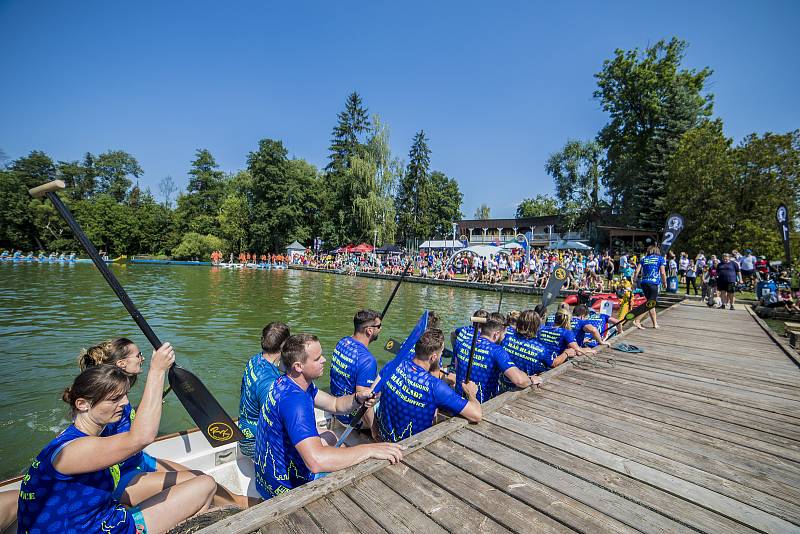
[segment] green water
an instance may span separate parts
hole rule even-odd
[[[392,290],[394,282],[310,272],[237,270],[190,266],[113,265],[113,270],[158,336],[176,347],[179,363],[200,377],[233,418],[237,415],[242,368],[249,357],[260,350],[260,331],[264,324],[274,320],[286,321],[293,333],[308,332],[320,337],[324,352],[329,355],[339,338],[352,334],[352,316],[358,308],[368,307],[381,311]],[[0,262],[0,362],[4,371],[0,377],[0,478],[20,473],[45,443],[68,424],[66,405],[59,398],[77,373],[77,355],[81,348],[111,337],[126,336],[134,340],[149,358],[151,351],[147,342],[92,264],[36,264]],[[438,311],[447,330],[466,323],[472,310],[479,308],[496,309],[498,293],[411,283],[402,285],[386,318],[380,339],[369,347],[381,363],[391,356],[381,348],[388,337],[404,338],[425,307]],[[173,394],[168,397],[160,424],[162,434],[195,426]],[[506,294],[503,309],[528,307],[534,297]],[[131,394],[136,403],[144,381],[139,381]],[[327,388],[328,373],[317,384]]]

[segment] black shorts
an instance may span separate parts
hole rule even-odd
[[[643,283],[639,286],[647,300],[657,300],[659,291],[659,285],[653,284],[645,284]]]
[[[743,278],[751,278],[755,277],[756,270],[742,270],[741,273]]]
[[[719,280],[718,283],[718,290],[721,291],[731,293],[735,293],[736,289],[736,282],[726,282]]]
[[[684,276],[686,271],[683,269],[678,269],[678,276],[682,277]]]

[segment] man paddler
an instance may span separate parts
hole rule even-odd
[[[502,323],[489,319],[481,328],[480,335],[477,340],[472,362],[471,379],[477,386],[477,398],[482,404],[497,395],[500,375],[504,376],[517,388],[524,388],[541,383],[541,379],[533,375],[526,374],[517,367],[507,352],[500,346],[506,333],[506,326]],[[456,392],[461,393],[463,384],[469,364],[471,344],[471,339],[466,342],[457,340],[454,352],[456,359]]]
[[[385,441],[397,442],[423,431],[432,426],[438,409],[442,408],[453,414],[461,415],[471,422],[476,423],[480,421],[482,416],[482,409],[477,397],[477,385],[471,381],[461,386],[467,398],[463,398],[456,393],[442,380],[437,377],[442,353],[444,349],[444,335],[441,330],[429,327],[415,344],[413,359],[400,361],[387,377],[382,371],[381,399],[377,409],[377,427],[380,438]]]
[[[368,394],[377,374],[377,361],[368,348],[370,343],[377,340],[382,326],[382,320],[379,313],[370,309],[362,309],[356,313],[353,319],[354,329],[353,335],[341,339],[337,344],[332,354],[330,376],[330,388],[333,395],[340,398],[357,392]],[[342,414],[335,418],[344,425],[349,425],[351,418],[349,414]],[[364,418],[366,429],[371,426],[371,411]]]
[[[376,443],[340,448],[333,447],[337,436],[326,430],[321,436],[317,429],[314,407],[336,414],[349,413],[365,403],[371,407],[376,400],[369,394],[356,393],[338,398],[318,389],[312,382],[323,374],[325,360],[318,337],[308,334],[300,334],[288,337],[281,350],[281,362],[287,373],[277,378],[269,392],[259,417],[254,459],[256,489],[265,500],[284,493],[313,479],[315,474],[341,470],[371,458],[388,460],[394,464],[402,459],[401,447],[391,443]]]
[[[252,356],[245,367],[242,380],[240,392],[239,418],[238,425],[246,438],[239,441],[239,451],[249,457],[253,456],[255,445],[255,436],[261,408],[266,400],[268,390],[275,380],[282,374],[280,368],[281,348],[290,335],[289,327],[281,322],[271,322],[262,329],[261,338],[261,351]]]

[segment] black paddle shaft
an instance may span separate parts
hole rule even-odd
[[[471,371],[473,364],[474,354],[476,347],[478,337],[480,334],[480,325],[486,322],[485,318],[472,317],[473,333],[468,361],[467,368],[465,376],[464,383],[469,382],[471,377]]]
[[[69,210],[55,192],[47,192],[46,196],[53,204],[61,216],[67,223],[75,236],[86,251],[109,285],[148,340],[155,349],[161,348],[162,343],[134,304],[125,290],[120,284],[105,262],[100,256],[93,244],[84,233]]]
[[[412,265],[412,261],[410,259],[409,261],[400,277],[391,294],[389,299],[386,304],[381,314],[381,319],[383,320],[401,284],[409,269]]]

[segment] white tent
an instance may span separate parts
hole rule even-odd
[[[294,242],[287,247],[286,252],[287,257],[291,260],[296,256],[301,257],[305,254],[306,247],[295,240]]]
[[[548,249],[555,250],[569,249],[578,250],[590,250],[593,248],[581,242],[575,241],[562,241],[564,240],[553,243],[547,247]]]
[[[448,260],[448,264],[452,263],[455,258],[462,255],[468,254],[480,256],[482,258],[489,258],[499,254],[509,256],[509,250],[493,245],[474,245],[455,252]]]
[[[524,247],[518,243],[514,242],[509,242],[501,246],[502,249],[510,250],[519,249],[524,249]]]
[[[427,240],[420,245],[419,249],[444,249],[459,250],[465,248],[464,243],[460,241],[456,240]]]

